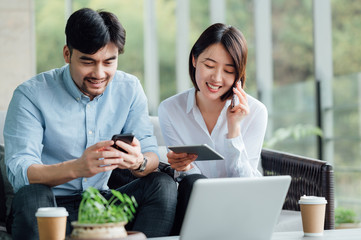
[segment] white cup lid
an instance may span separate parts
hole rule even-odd
[[[35,215],[37,217],[61,217],[68,216],[68,214],[67,210],[63,207],[46,207],[42,208],[38,208],[38,209]]]
[[[327,204],[327,200],[323,197],[313,196],[308,196],[304,195],[300,197],[299,204]]]

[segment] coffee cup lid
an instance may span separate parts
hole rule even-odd
[[[327,204],[327,200],[323,197],[313,196],[308,196],[304,195],[300,197],[299,204]]]
[[[63,207],[46,207],[42,208],[38,208],[38,209],[35,215],[37,217],[61,217],[68,216],[68,214],[67,210]]]

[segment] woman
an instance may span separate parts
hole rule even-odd
[[[170,146],[204,144],[208,145],[224,156],[225,160],[215,161],[195,161],[197,156],[193,154],[168,152],[168,161],[175,172],[175,179],[179,182],[177,211],[173,235],[179,233],[193,184],[198,178],[241,177],[253,177],[262,176],[257,169],[267,124],[267,110],[263,104],[246,93],[244,89],[246,79],[247,43],[242,33],[234,27],[218,23],[210,26],[203,32],[192,48],[189,58],[189,72],[194,88],[178,94],[165,100],[160,104],[158,112],[160,124],[166,145]]]

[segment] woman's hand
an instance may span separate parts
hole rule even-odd
[[[167,154],[169,164],[170,164],[172,168],[178,171],[187,171],[191,169],[192,167],[191,163],[197,159],[195,158],[199,157],[195,154],[181,153],[176,153],[172,151],[169,151]]]
[[[240,135],[240,123],[242,119],[249,114],[249,109],[247,97],[246,93],[242,88],[240,83],[237,83],[235,88],[233,88],[234,96],[234,97],[239,99],[239,103],[232,108],[232,104],[228,107],[227,114],[228,134],[228,138],[234,138]]]

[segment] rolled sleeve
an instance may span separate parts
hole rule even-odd
[[[237,137],[230,139],[225,138],[226,159],[225,157],[228,175],[232,177],[253,177],[262,176],[260,172],[258,171],[257,167],[259,160],[258,156],[251,158],[248,156],[242,136],[241,135]]]
[[[158,151],[157,142],[155,136],[150,136],[141,140],[142,152],[143,153],[148,152],[152,152],[158,155],[158,159],[160,157]]]
[[[194,165],[192,166],[194,167],[187,171],[176,171],[175,169],[174,174],[174,179],[178,182],[180,182],[185,176],[195,174],[201,174],[201,171]]]
[[[16,192],[22,187],[29,184],[29,181],[27,175],[27,171],[30,165],[34,164],[33,163],[26,161],[17,161],[16,164],[9,164],[9,166],[7,168],[7,173],[9,181],[12,185],[14,189],[14,192]],[[15,173],[20,173],[22,174],[17,174],[16,177],[12,170],[14,170]]]
[[[4,132],[5,148],[5,163],[7,167],[7,172],[9,180],[13,187],[15,192],[19,190],[22,187],[29,184],[27,173],[29,167],[33,164],[42,164],[41,160],[42,144],[41,145],[43,132],[38,112],[31,103],[29,99],[23,95],[21,91],[17,89],[9,106],[5,122]]]

